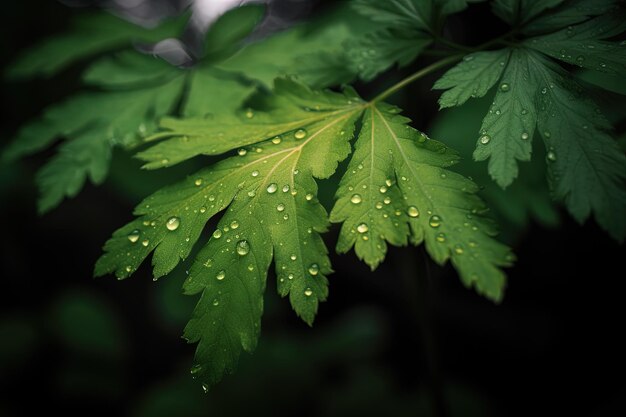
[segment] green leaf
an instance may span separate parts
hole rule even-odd
[[[153,250],[154,278],[169,273],[180,260],[187,257],[209,219],[221,211],[225,211],[210,239],[196,259],[184,287],[187,294],[203,293],[192,318],[185,331],[185,337],[192,342],[199,342],[194,373],[207,384],[214,384],[227,372],[232,372],[242,349],[250,352],[254,348],[260,327],[260,318],[267,271],[273,257],[278,279],[278,291],[283,297],[288,295],[294,310],[307,323],[312,324],[319,303],[327,298],[327,276],[331,270],[326,248],[319,235],[328,228],[327,214],[316,198],[317,186],[314,178],[328,178],[350,151],[349,141],[363,104],[350,93],[315,92],[290,80],[276,80],[276,100],[267,100],[266,106],[281,101],[290,102],[299,123],[301,113],[316,114],[308,122],[284,129],[278,138],[273,133],[265,137],[265,141],[196,174],[185,181],[159,191],[138,206],[135,213],[140,217],[117,231],[105,246],[105,253],[96,265],[96,276],[114,272],[121,278],[129,276]],[[190,124],[190,131],[196,131],[198,124]],[[214,146],[209,140],[204,146]]]
[[[493,239],[494,228],[491,222],[484,217],[485,207],[476,195],[477,185],[446,168],[458,162],[457,154],[438,142],[431,140],[408,125],[409,119],[397,114],[400,109],[384,104],[371,104],[365,111],[363,126],[359,134],[355,151],[337,193],[337,202],[331,213],[331,222],[343,222],[337,248],[338,252],[346,252],[354,246],[357,256],[374,269],[384,258],[388,243],[401,247],[409,242],[416,245],[425,241],[427,251],[436,262],[443,263],[450,258],[466,286],[474,286],[478,292],[494,300],[502,299],[505,277],[499,267],[509,265],[512,256],[507,248]]]
[[[541,14],[543,12],[548,9],[556,7],[564,1],[562,0],[494,0],[492,4],[493,13],[512,26],[522,26]]]
[[[538,16],[523,27],[521,32],[528,35],[534,35],[553,32],[563,28],[583,22],[591,17],[605,14],[616,7],[620,0],[572,0],[561,3],[561,5],[552,9],[547,13]]]
[[[42,168],[37,177],[41,195],[39,203],[40,212],[46,212],[58,205],[64,197],[74,197],[82,186],[88,175],[95,185],[103,181],[107,173],[112,147],[116,146],[131,147],[137,144],[145,133],[152,131],[156,128],[155,119],[171,112],[181,93],[184,79],[179,77],[160,85],[127,91],[82,93],[58,105],[54,105],[45,112],[43,118],[21,129],[14,141],[6,150],[3,157],[13,159],[44,149],[60,138],[67,140],[59,147],[59,153],[55,156]]]
[[[617,240],[622,241],[626,235],[626,219],[623,215],[626,208],[626,194],[624,187],[626,176],[626,158],[616,142],[609,135],[610,125],[593,102],[583,94],[581,87],[576,84],[566,72],[539,54],[531,54],[532,71],[544,86],[538,100],[542,109],[538,116],[538,127],[548,150],[549,181],[553,192],[556,197],[564,200],[569,211],[581,223],[593,213],[599,225]]]
[[[388,27],[399,28],[410,28],[429,32],[433,32],[439,22],[449,15],[463,10],[467,7],[469,3],[476,3],[484,0],[391,0],[387,1],[371,0],[355,0],[352,5],[356,11],[376,22],[384,24]]]
[[[238,48],[241,41],[250,34],[261,20],[265,11],[265,5],[252,4],[233,8],[219,18],[209,29],[206,34],[204,42],[204,55],[213,56],[218,54],[223,55],[225,50],[232,52]]]
[[[383,31],[368,34],[362,38],[346,45],[347,56],[352,72],[359,75],[361,79],[368,81],[373,79],[380,73],[397,63],[401,67],[409,64],[433,41],[423,33],[411,30],[397,30],[389,29]]]
[[[470,98],[475,98],[484,96],[495,84],[499,79],[509,59],[510,51],[506,49],[497,51],[477,52],[466,56],[461,63],[457,65],[448,71],[440,78],[436,82],[433,87],[435,89],[443,89],[447,90],[440,96],[439,103],[441,108],[463,105]]]
[[[517,161],[529,161],[531,157],[532,141],[536,125],[537,115],[535,108],[536,89],[529,88],[528,82],[533,75],[529,66],[528,55],[524,50],[515,49],[510,52],[510,57],[502,76],[492,105],[481,126],[481,135],[477,142],[474,159],[479,161],[489,159],[489,172],[492,178],[503,188],[507,187],[517,178],[518,172]]]
[[[29,49],[18,58],[8,70],[7,75],[12,78],[28,78],[36,76],[50,77],[55,74],[80,60],[95,56],[100,53],[126,48],[134,41],[155,42],[165,38],[177,35],[182,29],[187,20],[185,16],[166,22],[155,29],[148,29],[138,26],[106,13],[77,16],[73,23],[71,30],[64,34],[47,39],[37,46]]]
[[[524,45],[567,63],[617,76],[626,77],[626,45],[602,40],[618,35],[626,30],[626,10],[621,10],[595,18],[576,26],[567,28],[552,34],[533,38],[524,42]]]

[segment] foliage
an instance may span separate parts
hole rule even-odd
[[[50,40],[22,56],[8,74],[13,77],[50,76],[89,57],[96,59],[82,74],[87,90],[47,109],[42,118],[24,127],[3,155],[11,160],[44,149],[61,137],[58,153],[38,173],[41,212],[55,207],[64,197],[77,194],[87,177],[97,184],[105,179],[114,146],[134,151],[146,169],[166,168],[188,160],[211,156],[206,168],[147,197],[135,210],[136,219],[114,232],[95,268],[96,275],[114,274],[121,279],[131,276],[151,253],[155,280],[169,273],[191,254],[211,218],[218,222],[208,241],[196,255],[184,287],[185,294],[201,296],[184,334],[187,340],[198,344],[192,375],[200,379],[205,390],[235,369],[241,351],[254,351],[259,336],[265,286],[273,262],[279,295],[288,298],[296,314],[311,326],[320,304],[327,298],[331,262],[322,235],[334,222],[341,225],[336,252],[354,252],[373,269],[385,259],[388,245],[422,245],[436,263],[452,262],[464,285],[497,302],[502,299],[506,280],[502,269],[515,259],[507,247],[495,240],[496,229],[473,181],[452,169],[459,160],[457,152],[410,126],[411,121],[385,100],[406,85],[449,64],[455,64],[433,86],[443,91],[438,104],[443,108],[458,106],[480,97],[494,97],[480,129],[473,159],[488,160],[488,173],[501,188],[509,187],[519,176],[519,163],[531,161],[533,137],[537,131],[545,143],[548,187],[580,223],[593,214],[600,225],[618,241],[626,235],[624,153],[610,135],[611,125],[571,73],[574,65],[619,78],[626,76],[626,47],[613,39],[626,29],[623,9],[613,0],[496,0],[491,3],[493,13],[512,27],[507,34],[476,47],[461,46],[443,36],[447,16],[469,8],[471,0],[353,0],[349,9],[249,44],[246,39],[261,17],[259,6],[239,7],[221,18],[206,34],[204,50],[191,68],[177,68],[131,49],[129,41],[141,37],[151,41],[173,36],[179,21],[149,32],[110,17],[92,17],[69,34]],[[556,217],[537,184],[536,160],[526,178],[518,179],[508,200],[489,198],[496,205],[515,204],[518,210],[508,210],[510,218],[529,211],[549,223]],[[367,82],[396,64],[406,67],[422,53],[447,57],[421,69],[371,100],[364,100],[348,83],[358,78]],[[318,180],[341,175],[332,210],[318,200]],[[539,196],[535,205],[524,200],[525,195]]]

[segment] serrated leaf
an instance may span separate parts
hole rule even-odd
[[[72,25],[72,29],[66,33],[46,40],[37,46],[29,49],[16,60],[9,68],[7,75],[12,78],[27,78],[37,76],[49,77],[64,69],[77,61],[94,56],[99,53],[127,47],[133,41],[153,42],[178,34],[186,22],[186,16],[166,22],[155,29],[146,29],[106,13],[77,16]]]
[[[433,89],[443,89],[447,90],[440,96],[439,103],[441,108],[463,105],[470,98],[475,98],[484,96],[495,84],[499,79],[509,59],[510,52],[507,48],[503,50],[472,53],[464,57],[463,61],[448,71],[434,83]]]
[[[499,267],[508,265],[512,259],[508,249],[493,239],[494,227],[484,216],[485,207],[476,195],[477,185],[446,168],[457,162],[458,155],[442,144],[428,139],[407,124],[410,120],[397,114],[400,109],[384,104],[371,104],[365,111],[363,126],[356,143],[356,149],[337,193],[337,202],[331,213],[331,222],[343,222],[337,248],[338,252],[347,252],[353,245],[358,256],[374,269],[384,258],[388,244],[405,245],[409,239],[412,244],[425,243],[428,252],[436,262],[443,263],[450,258],[466,286],[474,286],[478,292],[494,300],[501,300],[506,279]]]
[[[401,67],[405,66],[412,62],[419,54],[424,49],[431,43],[432,39],[420,32],[412,30],[398,30],[389,29],[378,32],[370,33],[358,40],[348,43],[345,48],[352,72],[359,75],[362,80],[369,81],[395,64]]]
[[[616,142],[607,133],[610,129],[610,125],[597,107],[589,98],[584,96],[582,89],[560,68],[538,54],[531,55],[532,71],[545,87],[541,91],[539,102],[542,109],[538,115],[538,128],[548,149],[549,181],[553,192],[556,197],[564,200],[569,212],[581,223],[593,213],[600,226],[616,239],[622,241],[626,235],[626,219],[623,214],[626,208],[626,193],[623,188],[626,177],[626,158]]]
[[[176,78],[160,85],[129,91],[83,93],[47,110],[42,119],[22,128],[14,142],[7,148],[3,156],[9,159],[14,159],[43,149],[49,146],[56,140],[62,138],[66,140],[59,148],[59,152],[38,174],[38,183],[40,187],[40,211],[45,212],[53,208],[61,202],[63,198],[75,196],[89,175],[94,184],[102,183],[107,172],[111,151],[114,146],[132,147],[138,143],[144,134],[157,128],[154,118],[168,114],[176,103],[182,89],[184,78]]]
[[[508,186],[517,178],[518,172],[517,161],[529,161],[531,157],[532,141],[536,125],[537,115],[535,108],[536,88],[530,88],[529,81],[532,76],[528,60],[528,54],[523,50],[515,49],[510,52],[510,57],[504,71],[491,107],[482,124],[474,155],[475,160],[479,161],[489,159],[488,169],[491,176],[503,189]]]
[[[492,5],[493,13],[512,26],[522,26],[541,14],[543,12],[548,9],[555,7],[564,2],[561,0],[493,0]]]
[[[284,132],[278,141],[273,134],[241,155],[228,158],[188,179],[184,182],[159,191],[137,207],[136,214],[140,217],[117,231],[105,246],[105,253],[96,265],[96,276],[114,272],[120,278],[129,277],[152,251],[155,278],[172,271],[180,259],[187,257],[209,219],[220,211],[226,210],[212,237],[196,259],[184,289],[189,294],[204,292],[184,335],[192,342],[199,341],[195,374],[208,384],[214,383],[234,368],[241,349],[249,351],[253,349],[258,335],[267,270],[273,257],[278,279],[278,291],[283,297],[288,295],[295,311],[307,323],[312,324],[319,303],[327,297],[327,276],[331,270],[326,248],[319,235],[328,228],[327,214],[316,198],[317,186],[314,178],[328,178],[350,151],[349,141],[363,104],[350,93],[314,92],[303,86],[287,80],[276,80],[276,95],[304,112],[319,106],[316,112],[325,116]]]
[[[626,44],[602,40],[618,35],[626,30],[626,11],[621,10],[595,18],[576,26],[567,28],[552,34],[532,38],[524,42],[525,46],[539,51],[547,55],[573,65],[611,74],[626,77]]]
[[[619,0],[570,0],[564,2],[559,6],[552,9],[547,13],[541,15],[531,21],[522,28],[521,32],[528,35],[534,35],[553,32],[571,25],[575,25],[584,21],[591,17],[604,14],[615,8]]]
[[[451,14],[459,12],[465,9],[469,3],[476,3],[484,0],[390,0],[386,1],[372,0],[356,0],[352,3],[355,10],[361,14],[368,17],[374,21],[396,28],[409,28],[431,32],[435,29],[437,23],[447,16]]]
[[[268,102],[262,104],[267,111],[258,113],[251,109],[241,111],[231,116],[221,115],[218,122],[211,119],[166,119],[161,122],[161,126],[169,131],[158,134],[156,138],[165,137],[169,138],[139,153],[137,157],[145,162],[144,168],[153,169],[170,166],[199,155],[218,155],[235,148],[239,148],[281,135],[327,118],[328,112],[341,111],[346,105],[346,99],[342,97],[319,95],[298,84],[291,82],[279,81],[275,87],[276,95],[267,98]]]

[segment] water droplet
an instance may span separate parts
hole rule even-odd
[[[207,392],[208,394],[209,388],[208,384],[204,383],[202,385],[203,392],[206,394]]]
[[[414,206],[409,206],[407,210],[407,214],[409,217],[416,218],[419,216],[419,210]]]
[[[368,225],[366,223],[362,223],[357,226],[357,231],[360,233],[366,233],[369,229]]]
[[[508,92],[510,89],[510,85],[507,83],[502,83],[500,86],[500,91],[504,92]]]
[[[145,239],[147,240],[143,240],[142,243],[143,246],[146,247],[149,245],[149,240]]]
[[[286,184],[286,186],[285,184],[282,188],[282,192],[285,193],[289,192],[290,188],[290,186]]]
[[[196,364],[191,367],[190,372],[193,375],[198,373],[202,370],[202,366],[198,364]]]
[[[389,197],[385,197],[383,200],[384,204],[388,205],[389,204],[391,203],[391,198]]]
[[[545,95],[547,92],[548,91],[546,87],[545,87],[541,89],[541,93]]]
[[[309,297],[312,296],[313,292],[311,288],[306,288],[304,292],[305,296]]]
[[[259,171],[255,170],[254,171],[253,170],[251,174],[252,176],[253,177],[258,177],[259,175]]]
[[[529,138],[529,134],[527,132],[523,132],[521,135],[521,139],[524,140],[530,139]]]
[[[387,186],[384,185],[379,188],[380,193],[386,193],[388,190]]]
[[[213,236],[216,240],[217,239],[221,238],[222,234],[222,231],[220,229],[216,229],[213,234]]]
[[[281,212],[285,210],[285,205],[281,203],[277,205],[277,211]]]
[[[350,198],[351,203],[356,204],[358,204],[362,202],[362,198],[360,194],[355,194]]]
[[[246,113],[245,114],[246,118],[251,119],[254,117],[254,113],[252,109],[247,109]]]
[[[308,193],[305,195],[305,199],[308,201],[311,201],[313,199],[314,195],[312,193]]]
[[[201,186],[203,182],[204,181],[200,178],[199,178],[195,180],[194,183],[197,186]]]
[[[216,279],[219,281],[221,281],[225,278],[226,274],[224,270],[220,270],[216,275]]]
[[[444,233],[438,233],[436,236],[436,241],[442,243],[446,241],[446,238]]]
[[[128,234],[128,239],[131,243],[135,243],[139,240],[140,232],[138,229],[134,229],[136,230],[131,231],[129,235]]]
[[[310,275],[314,276],[318,275],[319,271],[319,265],[315,263],[314,263],[309,266],[308,271]]]
[[[454,252],[459,255],[463,254],[464,252],[464,250],[462,246],[460,245],[456,245],[454,249]]]
[[[248,254],[250,250],[250,246],[247,240],[242,240],[237,243],[236,248],[237,255],[244,256]]]
[[[238,228],[239,226],[239,225],[238,221],[235,220],[231,222],[230,226],[233,230]]]
[[[528,110],[526,109],[522,109],[521,112],[522,115],[524,115],[528,114]]]
[[[491,138],[490,136],[485,134],[486,135],[481,136],[480,139],[479,138],[481,144],[486,145],[490,142]]]
[[[550,150],[547,154],[547,159],[552,162],[555,162],[557,159],[556,153],[552,150]]]
[[[213,306],[217,306],[219,305],[219,301],[218,299],[214,299],[212,303]]]
[[[247,150],[242,148],[237,151],[237,152],[239,156],[245,156],[247,154]]]
[[[429,221],[429,225],[434,228],[438,228],[441,224],[442,219],[437,215],[432,215]]]
[[[287,280],[292,280],[294,279],[294,275],[293,273],[289,273],[287,278],[289,279]]]
[[[166,228],[171,231],[175,231],[180,225],[180,220],[179,218],[174,216],[174,217],[169,218],[166,223]]]
[[[577,55],[576,61],[577,63],[582,64],[584,62],[585,58],[584,56],[580,55],[578,57]]]
[[[277,145],[281,143],[282,139],[280,136],[277,136],[272,139],[272,143]]]
[[[277,191],[278,187],[276,183],[271,183],[267,188],[267,192],[271,194],[275,193]]]
[[[299,129],[294,133],[294,137],[298,140],[304,139],[307,135],[307,131],[304,129]]]
[[[290,255],[290,258],[293,262],[294,261],[298,258],[297,257],[295,254],[291,254],[293,255]]]

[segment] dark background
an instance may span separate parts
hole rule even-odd
[[[145,264],[132,279],[120,282],[111,277],[95,280],[90,277],[102,244],[116,228],[130,220],[133,206],[156,187],[176,180],[180,171],[135,174],[139,164],[121,151],[116,153],[112,177],[100,188],[88,185],[81,195],[41,218],[36,214],[34,172],[53,153],[49,152],[0,168],[0,416],[27,416],[41,409],[66,415],[113,416],[297,415],[302,416],[512,416],[561,415],[606,416],[626,415],[624,304],[623,248],[609,239],[592,221],[581,227],[559,209],[561,221],[509,221],[499,212],[504,237],[520,258],[509,274],[508,294],[499,306],[462,287],[452,268],[432,265],[420,248],[392,248],[385,263],[373,273],[352,254],[331,256],[336,273],[331,276],[330,299],[322,305],[314,327],[310,329],[291,312],[288,301],[278,298],[271,275],[268,284],[262,337],[255,355],[243,354],[238,371],[205,395],[189,374],[194,348],[179,337],[196,299],[179,293],[188,263],[156,283]],[[75,11],[54,2],[13,2],[2,5],[0,65],[2,69],[23,49],[49,34],[61,31]],[[43,107],[77,90],[80,67],[53,79],[2,84],[1,146],[5,146],[20,125],[36,115]],[[396,98],[420,130],[446,132],[446,121],[455,120],[456,132],[472,143],[480,122],[468,109],[438,114],[431,78],[421,81]],[[480,4],[450,21],[451,35],[460,42],[473,45],[507,30]],[[389,71],[372,84],[356,86],[367,98],[412,71],[408,69]],[[606,96],[613,112],[626,104],[621,97]],[[329,247],[334,247],[338,230],[335,226],[325,239]],[[333,5],[331,1],[316,3],[312,14]],[[611,114],[623,135],[623,114]],[[332,181],[321,186],[328,199],[332,194]],[[128,187],[125,176],[132,176],[139,187]]]

